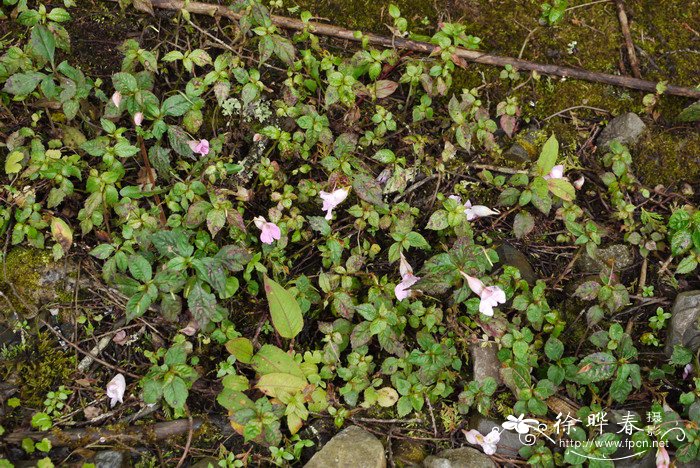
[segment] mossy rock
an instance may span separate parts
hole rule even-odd
[[[8,300],[2,303],[2,318],[6,319],[19,318],[32,318],[40,311],[43,306],[70,302],[73,296],[76,268],[75,264],[70,261],[54,262],[50,251],[26,247],[16,247],[9,251],[0,270],[0,290]]]

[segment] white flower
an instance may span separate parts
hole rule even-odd
[[[414,276],[412,268],[405,258],[402,252],[400,255],[400,272],[402,280],[395,288],[394,292],[396,297],[399,301],[412,296],[415,292],[410,289],[421,277]]]
[[[505,292],[499,286],[492,286],[486,287],[482,281],[463,272],[461,273],[466,279],[471,290],[481,299],[479,307],[479,311],[485,315],[490,316],[494,316],[493,308],[498,306],[498,305],[506,302]]]
[[[467,200],[464,204],[464,212],[467,216],[467,220],[470,221],[474,220],[478,218],[499,214],[499,212],[492,209],[486,206],[482,205],[472,205],[470,200]],[[461,197],[454,195],[448,197],[461,203]]]
[[[502,428],[509,430],[515,430],[520,434],[527,434],[534,424],[536,426],[540,423],[534,419],[524,419],[524,415],[522,413],[520,416],[516,417],[512,415],[509,415],[506,422],[502,423]]]
[[[322,210],[327,212],[326,213],[325,219],[331,220],[333,215],[332,211],[341,203],[346,199],[349,193],[349,187],[344,187],[331,192],[320,191],[319,195],[323,201],[323,205]]]
[[[473,429],[469,431],[462,430],[468,442],[473,445],[480,445],[483,449],[484,453],[488,455],[492,455],[496,453],[497,445],[500,440],[500,433],[496,427],[492,431],[485,436],[478,431]]]
[[[119,91],[115,91],[111,98],[112,102],[115,106],[115,107],[119,108],[122,100],[122,96],[120,92]]]
[[[107,385],[106,389],[106,393],[109,398],[110,396],[110,407],[114,407],[117,402],[123,403],[123,398],[126,388],[126,384],[124,376],[121,374],[117,374]]]
[[[585,178],[582,174],[580,177],[580,178],[573,182],[573,186],[574,186],[576,190],[580,190],[583,186],[585,182]]]
[[[546,175],[542,177],[546,180],[553,179],[566,179],[566,177],[564,177],[564,165],[555,165],[547,175]]]

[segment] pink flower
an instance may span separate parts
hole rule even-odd
[[[495,428],[485,436],[475,429],[468,431],[462,430],[465,435],[468,442],[473,445],[480,445],[486,455],[492,455],[496,453],[497,445],[500,440],[500,433],[497,428]]]
[[[494,316],[493,308],[506,302],[506,297],[504,292],[499,286],[492,286],[486,287],[482,281],[463,272],[461,273],[466,279],[471,290],[480,297],[479,311],[485,315],[490,316]]]
[[[327,212],[326,213],[325,219],[331,220],[333,215],[332,212],[336,207],[346,199],[349,193],[349,187],[345,187],[331,192],[320,191],[319,195],[323,201],[323,205],[322,210]]]
[[[564,165],[556,165],[551,169],[550,173],[542,177],[546,180],[553,179],[565,179],[564,174]]]
[[[469,199],[464,204],[464,212],[467,216],[467,220],[470,221],[474,220],[478,218],[499,214],[499,212],[491,209],[483,205],[472,205]],[[461,203],[461,197],[454,195],[448,197]]]
[[[112,95],[111,100],[115,106],[115,107],[119,108],[122,100],[122,96],[120,92],[118,91],[114,91],[116,92]]]
[[[142,112],[137,112],[134,116],[134,124],[139,127],[142,125],[144,118],[144,116]]]
[[[125,377],[121,374],[116,374],[113,378],[107,385],[106,389],[106,393],[109,398],[110,396],[110,407],[114,407],[117,402],[123,403],[123,398],[126,388]]]
[[[258,142],[262,140],[263,136],[261,134],[257,133],[255,133],[253,137],[253,142]]]
[[[580,190],[583,186],[585,182],[585,178],[582,174],[577,180],[573,182],[573,186],[574,186],[576,190]]]
[[[691,374],[693,370],[693,366],[692,364],[688,364],[684,367],[682,376],[684,380],[688,378]]]
[[[266,221],[264,217],[260,216],[253,219],[256,226],[261,230],[260,239],[263,243],[268,244],[272,244],[275,240],[279,240],[281,236],[281,232],[279,227],[274,223]]]
[[[412,268],[405,258],[402,252],[401,254],[400,261],[400,265],[399,267],[402,280],[395,288],[394,290],[396,298],[400,301],[413,296],[414,292],[410,288],[421,278],[414,275]]]
[[[199,141],[189,141],[189,145],[193,152],[200,154],[201,156],[205,156],[209,153],[210,149],[210,145],[207,139],[203,139]]]
[[[659,447],[657,451],[656,458],[656,468],[669,468],[670,464],[670,457],[665,447]]]

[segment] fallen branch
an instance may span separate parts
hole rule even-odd
[[[625,9],[625,5],[623,0],[616,0],[618,16],[627,51],[628,58],[632,72],[635,78],[641,78],[641,74],[638,61],[635,50],[634,44],[632,40],[627,15]]]
[[[29,438],[37,442],[48,437],[53,447],[64,446],[75,446],[84,447],[95,442],[104,443],[119,441],[123,443],[130,442],[146,443],[162,440],[185,433],[191,430],[197,431],[205,421],[201,418],[192,418],[164,422],[148,425],[131,426],[119,431],[94,428],[85,428],[62,431],[57,429],[51,431],[33,432],[18,431],[11,433],[5,437],[4,442],[12,444],[20,444],[24,438]]]
[[[629,77],[589,71],[562,66],[542,64],[514,58],[495,55],[461,48],[457,48],[454,55],[467,61],[499,67],[510,65],[519,70],[535,71],[541,74],[571,78],[651,92],[656,92],[656,82]],[[275,15],[271,15],[271,20],[274,25],[284,29],[302,30],[309,26],[315,34],[343,39],[349,41],[358,42],[365,38],[372,44],[388,48],[395,48],[430,54],[437,52],[439,47],[431,43],[396,37],[388,37],[370,33],[366,33],[357,38],[354,31],[340,27],[316,22],[305,23],[298,19]],[[179,0],[151,0],[152,5],[157,8],[178,11],[184,9],[192,14],[226,17],[232,20],[239,20],[242,15],[231,10],[224,6],[192,1],[187,4]],[[668,85],[665,94],[700,99],[700,89],[672,85]],[[119,0],[105,0],[113,3]]]

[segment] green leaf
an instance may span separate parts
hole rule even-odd
[[[172,125],[168,127],[168,140],[171,147],[177,154],[184,157],[193,158],[193,152],[189,144],[190,139],[188,137],[185,131],[180,127]]]
[[[674,256],[678,256],[686,252],[690,248],[692,244],[692,240],[691,233],[686,230],[680,230],[675,233],[671,238],[671,251]]]
[[[692,272],[698,267],[698,263],[694,256],[690,255],[681,260],[678,265],[676,269],[676,274],[687,274]]]
[[[545,345],[545,353],[548,358],[553,361],[557,361],[563,356],[564,346],[562,342],[556,338],[550,337]]]
[[[48,438],[44,438],[39,442],[37,442],[34,447],[42,452],[47,453],[51,450],[52,446],[51,442]]]
[[[43,412],[36,412],[32,417],[31,422],[31,426],[41,431],[46,431],[52,427],[52,421],[51,417],[47,414]]]
[[[152,278],[152,268],[150,263],[143,257],[139,255],[134,255],[130,257],[128,267],[132,277],[144,283],[150,281]]]
[[[215,317],[217,304],[215,296],[204,289],[201,281],[197,281],[190,291],[188,298],[188,306],[193,316],[197,321],[201,328],[204,328]]]
[[[614,356],[608,353],[602,352],[598,352],[589,355],[582,360],[577,376],[580,383],[585,384],[607,380],[613,376],[617,367],[617,362]]]
[[[192,106],[191,102],[182,94],[176,94],[166,99],[163,103],[161,107],[163,114],[167,116],[174,116],[178,117],[184,115]]]
[[[388,208],[387,204],[383,201],[382,194],[382,189],[378,182],[372,177],[366,174],[358,174],[354,176],[353,185],[353,189],[359,198],[373,205],[383,208]]]
[[[132,74],[124,72],[113,74],[112,78],[113,84],[115,89],[121,93],[125,95],[131,94],[135,93],[138,89],[138,84],[136,78]]]
[[[304,374],[299,365],[290,355],[279,348],[273,345],[266,344],[255,354],[251,360],[251,365],[259,375],[264,375],[270,373],[288,373],[303,378]]]
[[[238,337],[240,338],[235,338],[228,341],[225,346],[229,353],[235,357],[237,361],[239,361],[245,364],[250,364],[253,356],[253,346],[251,341],[247,338],[243,337]]]
[[[550,179],[546,182],[551,193],[565,201],[573,201],[575,198],[575,189],[571,183],[564,179]]]
[[[18,173],[22,168],[21,162],[22,162],[24,158],[24,154],[20,151],[15,150],[10,153],[7,157],[5,163],[5,173],[9,175]]]
[[[286,373],[269,373],[260,377],[256,387],[267,395],[278,399],[286,395],[291,396],[302,390],[307,384],[306,379],[297,375]]]
[[[559,144],[555,136],[553,134],[543,146],[537,164],[541,176],[549,173],[556,163],[559,151]]]
[[[41,81],[45,78],[45,74],[38,72],[29,72],[25,73],[16,73],[8,78],[3,89],[6,93],[18,96],[25,96],[33,92]]]
[[[303,329],[303,319],[299,305],[295,298],[286,290],[280,285],[265,275],[264,280],[264,286],[270,310],[273,325],[278,333],[284,338],[292,339]]]
[[[36,24],[32,29],[30,41],[33,50],[53,65],[54,65],[56,44],[53,34],[44,26],[40,24]]]
[[[186,382],[182,378],[175,376],[171,382],[163,386],[163,396],[166,402],[172,407],[176,409],[180,409],[184,408],[184,405],[188,396],[188,391]]]
[[[426,229],[435,230],[443,230],[449,227],[448,212],[444,210],[438,210],[432,214],[426,226]]]

